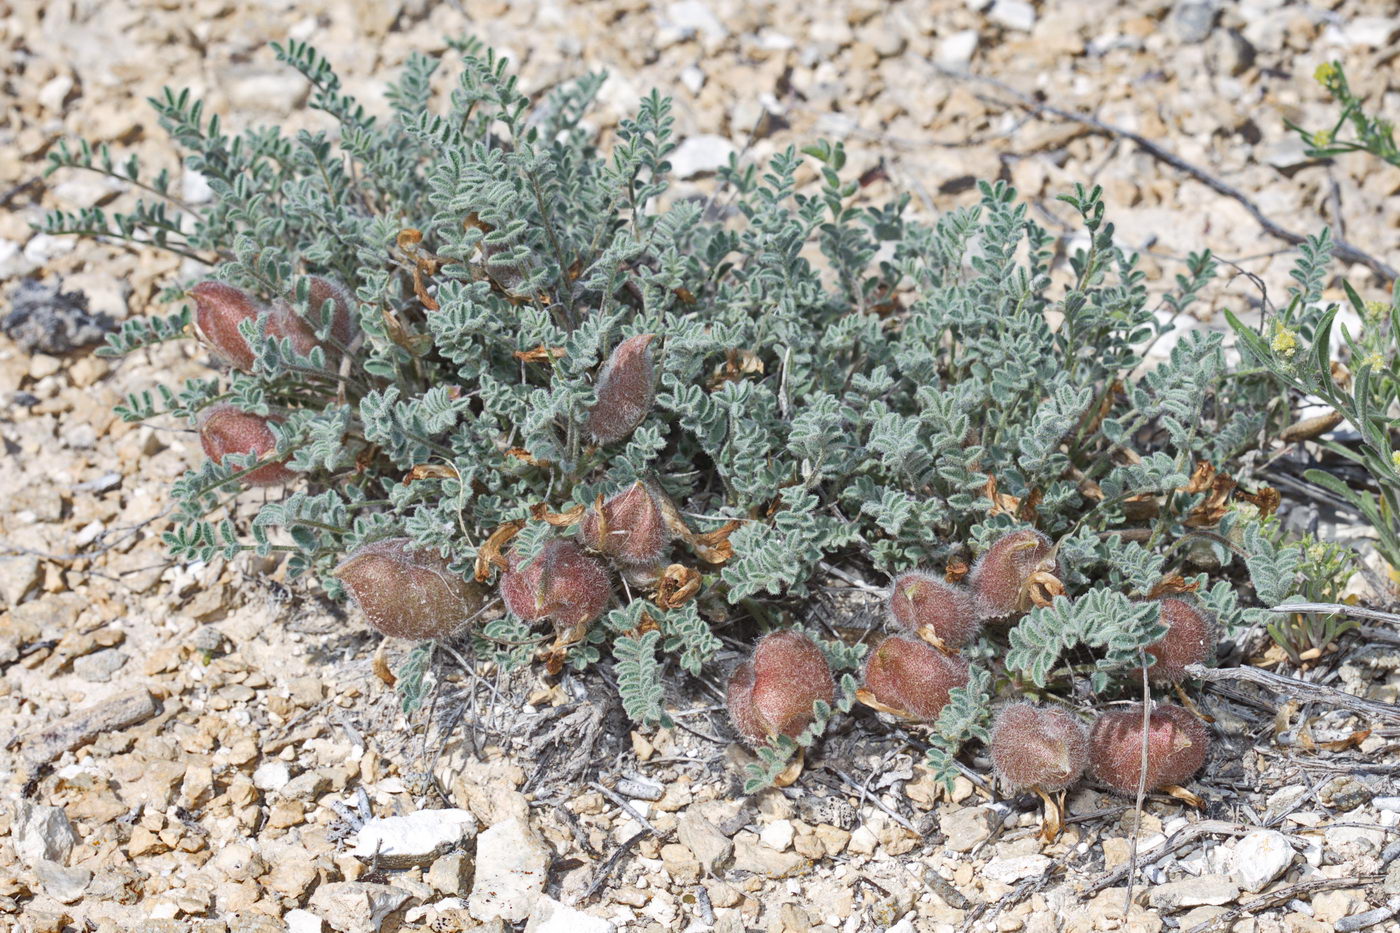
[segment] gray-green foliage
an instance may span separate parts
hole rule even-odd
[[[303,272],[334,276],[354,289],[363,344],[340,371],[244,325],[257,359],[252,371],[132,396],[122,410],[130,420],[188,416],[217,399],[280,417],[278,449],[306,481],[244,526],[228,517],[239,467],[206,463],[177,482],[178,525],[167,537],[177,557],[279,551],[338,596],[330,568],[361,542],[403,533],[468,571],[490,531],[540,503],[560,512],[650,476],[706,528],[738,518],[731,561],[703,569],[706,593],[740,605],[805,595],[818,562],[843,553],[885,574],[971,554],[1024,520],[993,507],[988,488],[1025,504],[1036,525],[1064,544],[1068,593],[1014,629],[1006,666],[1038,682],[1071,645],[1099,650],[1094,687],[1123,672],[1158,630],[1134,604],[1168,568],[1200,494],[1181,491],[1197,460],[1227,461],[1258,426],[1218,392],[1224,366],[1219,335],[1188,334],[1161,365],[1141,375],[1146,348],[1170,328],[1157,311],[1185,312],[1216,269],[1209,252],[1191,256],[1171,293],[1154,305],[1135,257],[1117,248],[1098,188],[1065,195],[1089,237],[1068,259],[1069,282],[1052,285],[1055,240],[1004,182],[980,185],[980,202],[923,222],[910,215],[908,199],[863,205],[840,143],[779,152],[764,166],[732,164],[721,173],[722,200],[671,197],[668,156],[674,147],[670,101],[652,92],[603,151],[582,121],[603,81],[600,74],[554,90],[533,107],[499,58],[470,41],[454,45],[458,74],[446,102],[428,93],[438,61],[415,55],[388,94],[392,113],[374,118],[345,93],[328,62],[307,45],[291,41],[277,55],[307,78],[325,128],[285,135],[275,126],[231,136],[185,92],[153,100],[161,120],[215,196],[196,212],[168,206],[169,181],[84,147],[56,150],[52,167],[82,167],[121,176],[155,197],[129,214],[53,213],[46,229],[156,243],[211,264],[218,277],[258,295],[306,304]],[[720,645],[695,603],[663,612],[638,599],[611,611],[570,651],[576,667],[613,653],[627,713],[644,722],[666,722],[662,673],[673,663],[696,674]],[[628,439],[596,447],[582,429],[599,364],[622,338],[659,334],[655,407]],[[937,725],[936,753],[949,761],[964,738],[981,736],[993,679],[981,669]],[[474,630],[470,647],[505,664],[528,660],[541,636],[509,615]],[[125,325],[110,350],[124,353],[178,336],[190,319],[186,311]],[[532,522],[515,544],[528,554],[551,529]],[[804,163],[821,173],[816,191],[798,190]],[[1155,503],[1147,522],[1126,512],[1133,501]],[[527,362],[517,355],[541,346],[563,352]],[[734,358],[757,361],[717,379]],[[441,467],[405,483],[419,464]],[[657,626],[640,627],[643,605]]]

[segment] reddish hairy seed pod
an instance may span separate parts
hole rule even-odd
[[[204,342],[221,358],[237,369],[246,371],[252,368],[253,352],[239,330],[239,325],[243,320],[255,318],[265,312],[247,292],[219,281],[207,280],[195,285],[189,292],[196,304],[195,321],[197,332]]]
[[[970,585],[975,596],[979,613],[985,619],[1001,618],[1027,608],[1027,586],[1033,573],[1044,571],[1058,575],[1057,561],[1052,557],[1053,543],[1045,534],[1033,529],[1023,529],[1006,534],[993,543],[975,564],[969,576]]]
[[[1204,663],[1213,656],[1215,644],[1215,628],[1213,618],[1205,611],[1187,600],[1169,597],[1160,600],[1160,618],[1168,629],[1162,639],[1146,648],[1155,658],[1148,670],[1149,679],[1158,683],[1177,683],[1186,677],[1185,666],[1195,663]]]
[[[199,415],[197,425],[201,444],[207,456],[216,463],[222,462],[225,457],[232,454],[254,454],[261,458],[276,448],[276,438],[269,426],[269,418],[242,411],[230,403],[218,403],[203,410]],[[280,461],[263,465],[242,474],[240,478],[244,483],[254,486],[276,485],[291,481],[297,474]]]
[[[637,482],[624,492],[603,503],[600,511],[596,505],[588,510],[581,523],[580,536],[586,545],[624,564],[637,565],[653,565],[660,559],[670,538],[662,513],[650,492],[643,483]]]
[[[990,752],[994,768],[1013,791],[1036,787],[1048,792],[1063,790],[1078,779],[1086,768],[1089,752],[1089,739],[1084,729],[1075,717],[1063,710],[1039,708],[1029,703],[1018,703],[1004,709],[998,717],[990,737]]]
[[[779,734],[795,739],[812,721],[813,705],[818,699],[832,704],[835,699],[835,683],[824,654],[812,639],[800,632],[784,631],[765,636],[756,644],[752,657],[739,665],[730,676],[727,693],[728,706],[735,729],[750,743],[760,743]]]
[[[357,332],[351,310],[351,298],[346,289],[331,280],[315,275],[307,277],[309,289],[308,305],[310,317],[303,317],[289,302],[277,301],[268,313],[267,336],[289,339],[297,355],[306,356],[319,345],[328,356],[337,357],[341,351],[338,345],[348,347]],[[316,334],[320,321],[321,310],[327,301],[335,302],[331,326],[331,341],[322,342]]]
[[[555,538],[547,542],[530,562],[522,566],[514,556],[510,560],[510,568],[500,578],[500,591],[508,609],[523,621],[532,622],[547,618],[561,628],[591,623],[605,610],[611,597],[611,583],[606,566],[587,554],[574,541]]]
[[[309,275],[307,279],[309,287],[309,307],[313,315],[319,315],[326,301],[334,301],[331,335],[341,345],[348,347],[358,334],[358,325],[353,311],[354,299],[350,292],[337,281],[316,275]]]
[[[1146,789],[1151,791],[1185,782],[1201,768],[1205,761],[1209,745],[1209,736],[1202,722],[1184,708],[1170,704],[1160,704],[1151,712],[1149,720]],[[1102,713],[1094,723],[1090,735],[1090,772],[1118,793],[1127,796],[1136,796],[1140,776],[1143,708],[1140,703],[1124,709]]]
[[[628,338],[617,345],[599,373],[596,386],[596,402],[588,413],[587,428],[594,440],[600,443],[610,443],[625,438],[641,423],[652,408],[655,393],[653,355],[650,346],[656,335],[645,334]]]
[[[897,626],[927,639],[931,634],[951,649],[965,644],[973,638],[980,628],[971,597],[966,591],[926,572],[912,571],[899,576],[894,582],[888,603],[891,618]]]
[[[963,658],[946,655],[919,639],[902,635],[893,635],[884,639],[867,657],[863,673],[865,690],[880,705],[894,711],[898,711],[917,721],[933,721],[949,700],[949,690],[967,685],[969,678],[968,664]]]
[[[479,611],[484,601],[483,588],[452,571],[445,560],[431,550],[415,549],[408,537],[376,541],[358,548],[332,572],[342,582],[373,628],[388,636],[416,640],[444,638],[456,632]]]

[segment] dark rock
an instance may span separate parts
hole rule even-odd
[[[48,283],[35,278],[25,278],[19,283],[10,295],[10,310],[0,322],[0,329],[27,353],[66,354],[81,348],[102,342],[106,334],[116,329],[116,322],[109,315],[89,312],[87,296],[80,291],[63,292],[59,283]]]

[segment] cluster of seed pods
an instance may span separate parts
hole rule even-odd
[[[951,690],[969,683],[969,665],[956,651],[974,639],[985,623],[1026,610],[1031,587],[1059,575],[1053,542],[1036,530],[1018,530],[995,541],[969,573],[965,587],[924,571],[905,572],[894,581],[887,605],[892,632],[875,644],[866,658],[857,699],[876,710],[919,722],[933,722],[949,701]],[[1045,837],[1055,838],[1062,824],[1063,793],[1087,771],[1115,792],[1135,795],[1142,772],[1143,708],[1104,712],[1089,731],[1071,711],[1019,702],[1002,709],[990,734],[990,752],[995,771],[1010,791],[1035,791],[1046,803]],[[793,736],[810,722],[813,699],[828,699],[832,682],[819,649],[805,636],[792,632],[767,636],[735,671],[729,683],[729,711],[737,732],[750,743],[761,743],[779,734]],[[1199,718],[1182,707],[1160,703],[1151,713],[1146,735],[1146,790],[1172,789],[1189,779],[1204,764],[1209,738]],[[1216,638],[1210,615],[1188,598],[1169,597],[1158,600],[1166,634],[1146,650],[1153,656],[1148,676],[1156,683],[1178,684],[1189,664],[1206,661]]]
[[[1008,533],[992,543],[970,572],[966,586],[950,582],[933,573],[918,570],[906,572],[894,580],[888,602],[889,621],[896,631],[875,645],[866,660],[859,700],[879,710],[924,723],[936,720],[949,699],[950,690],[968,684],[968,664],[955,652],[974,639],[986,622],[1011,615],[1028,607],[1032,586],[1059,572],[1053,544],[1048,537],[1031,528]]]
[[[1055,839],[1062,825],[1064,791],[1087,771],[1116,794],[1132,797],[1138,793],[1140,783],[1145,792],[1164,790],[1198,805],[1199,800],[1180,787],[1205,764],[1210,737],[1202,721],[1188,709],[1169,703],[1157,703],[1145,716],[1143,704],[1101,712],[1087,730],[1069,711],[1019,703],[1002,710],[989,737],[993,766],[1008,790],[1036,792],[1045,803],[1044,838]],[[1155,683],[1179,685],[1189,664],[1204,662],[1213,650],[1215,638],[1213,620],[1202,608],[1185,598],[1169,597],[1158,600],[1161,621],[1167,628],[1161,639],[1146,649],[1154,658],[1147,675]]]
[[[576,640],[608,609],[614,591],[608,560],[625,573],[658,573],[672,538],[656,492],[640,481],[609,498],[600,497],[583,515],[575,536],[549,538],[531,557],[510,553],[499,581],[499,592],[506,609],[523,622],[552,622],[562,646]],[[335,571],[374,628],[389,636],[413,639],[445,638],[459,630],[463,619],[474,617],[483,605],[480,585],[450,571],[438,555],[409,549],[406,538],[362,545]],[[597,400],[587,414],[587,431],[600,443],[612,443],[629,435],[645,417],[654,402],[654,372],[650,344],[654,335],[644,335],[620,341],[601,368],[596,388]],[[410,598],[396,599],[394,594],[407,594]]]
[[[1041,532],[1023,528],[995,540],[970,571],[965,586],[924,571],[908,571],[894,581],[887,604],[892,631],[868,652],[856,698],[876,710],[919,722],[935,722],[953,691],[969,683],[969,664],[957,653],[988,623],[1029,609],[1035,586],[1057,581],[1059,570],[1054,544]],[[508,610],[525,622],[549,621],[559,630],[582,631],[605,611],[613,595],[608,559],[625,573],[659,569],[672,537],[656,493],[640,481],[585,510],[574,537],[552,538],[532,558],[509,557],[498,588]],[[989,739],[994,769],[1010,790],[1032,790],[1046,799],[1046,833],[1059,832],[1063,792],[1087,770],[1117,793],[1134,794],[1143,776],[1143,708],[1105,712],[1088,731],[1067,711],[1018,702],[1000,712]],[[485,599],[479,586],[451,572],[437,555],[412,550],[406,538],[364,545],[335,571],[376,628],[388,635],[410,638],[445,638],[479,610]],[[815,701],[835,702],[836,684],[823,651],[805,633],[786,631],[764,636],[728,679],[727,702],[734,729],[755,746],[783,735],[794,739],[813,722]],[[587,430],[597,443],[611,443],[627,437],[645,417],[654,402],[653,335],[639,335],[618,344],[598,374],[596,402],[587,415]],[[1209,738],[1198,718],[1181,707],[1163,704],[1150,711],[1146,731],[1147,791],[1182,784],[1204,764]],[[1147,649],[1154,659],[1148,674],[1157,683],[1179,683],[1188,664],[1204,661],[1214,646],[1211,618],[1190,600],[1172,597],[1159,600],[1166,635]],[[260,453],[272,446],[261,436],[242,445]],[[216,322],[201,329],[226,336],[228,327]],[[217,450],[227,453],[240,445],[227,442]]]
[[[337,359],[341,348],[350,346],[357,333],[349,291],[339,284],[321,276],[306,276],[310,307],[317,313],[328,301],[334,306],[329,341],[318,340],[315,328],[284,300],[262,306],[245,290],[214,280],[199,282],[189,292],[195,303],[195,332],[217,357],[236,370],[247,371],[253,367],[254,354],[239,326],[248,319],[257,322],[267,336],[288,339],[298,355],[306,356],[319,345],[330,359]],[[261,458],[276,448],[276,438],[269,425],[281,419],[246,412],[229,403],[216,403],[200,413],[196,424],[203,449],[210,459],[221,463],[229,454],[253,454]],[[296,474],[280,460],[251,469],[239,476],[245,484],[257,486],[279,485],[292,481]]]

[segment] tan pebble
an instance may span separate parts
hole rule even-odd
[[[807,830],[797,834],[794,840],[794,847],[798,853],[809,859],[820,859],[827,853],[824,843],[814,832]]]
[[[631,741],[634,752],[639,760],[645,761],[650,759],[655,752],[655,748],[651,742],[639,732],[635,731],[631,731]]]
[[[839,855],[845,850],[851,839],[850,832],[828,824],[820,824],[814,830],[814,834],[821,842],[828,857],[835,857]]]
[[[741,892],[728,882],[718,881],[711,881],[706,883],[706,890],[714,907],[729,908],[739,903],[742,897]]]

